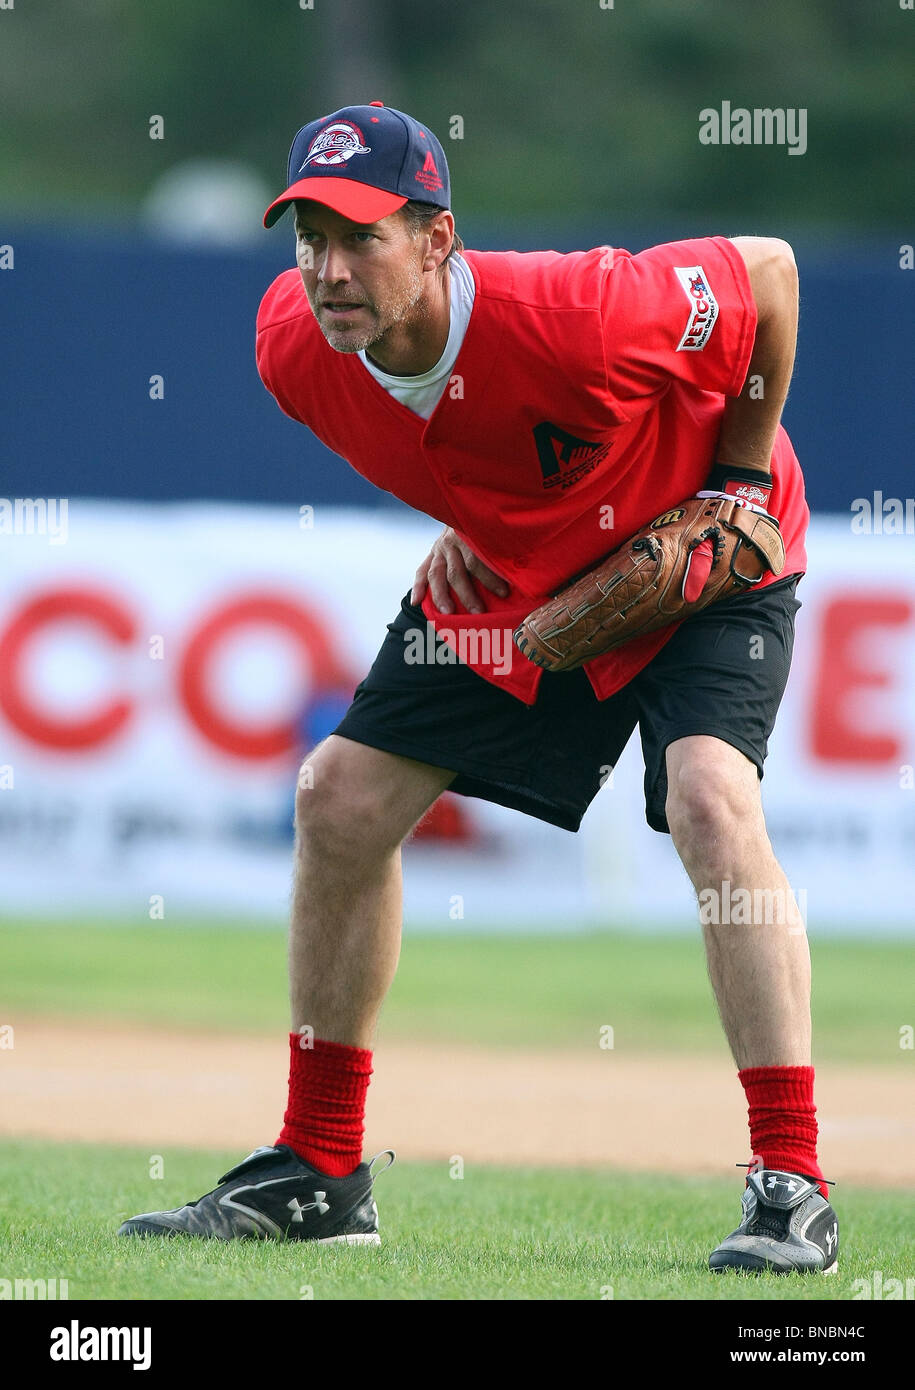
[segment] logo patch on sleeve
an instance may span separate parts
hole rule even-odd
[[[674,267],[674,272],[689,302],[690,312],[685,330],[676,351],[702,351],[710,336],[719,312],[719,306],[701,266],[687,267]]]

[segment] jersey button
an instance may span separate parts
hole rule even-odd
[[[519,555],[514,558],[513,564],[517,568],[526,568],[529,563],[529,557],[526,555]]]
[[[448,475],[448,481],[453,484],[456,485],[460,484],[463,480],[463,474],[459,471],[451,471]]]

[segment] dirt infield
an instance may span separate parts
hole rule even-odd
[[[516,1164],[601,1166],[662,1172],[676,1169],[699,1175],[728,1175],[747,1155],[745,1109],[734,1067],[708,1058],[632,1056],[616,1051],[501,1051],[426,1043],[379,1045],[369,1097],[367,1153],[391,1145],[405,1158]],[[148,1145],[152,1154],[172,1145],[225,1147],[243,1152],[276,1138],[285,1102],[286,1041],[281,1039],[33,1019],[17,1025],[14,1048],[0,1052],[0,1135]],[[915,1107],[908,1069],[824,1066],[817,1077],[822,1157],[827,1175],[841,1181],[890,1186],[915,1186]]]

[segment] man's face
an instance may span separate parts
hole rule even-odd
[[[393,326],[409,319],[416,312],[421,313],[426,284],[423,272],[423,238],[413,238],[400,211],[372,224],[352,223],[329,208],[312,201],[295,202],[295,226],[297,242],[297,260],[308,300],[319,326],[330,346],[341,353],[365,350],[384,336]]]

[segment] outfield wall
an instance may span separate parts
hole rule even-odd
[[[260,298],[276,275],[295,264],[291,226],[262,238],[254,249],[187,247],[149,239],[136,231],[68,226],[65,240],[54,230],[5,223],[2,241],[15,249],[15,269],[3,274],[4,333],[0,334],[0,376],[8,401],[0,447],[5,496],[89,496],[154,501],[206,498],[282,505],[288,501],[385,507],[404,515],[403,505],[362,478],[302,427],[282,414],[259,380],[254,361],[255,318]],[[869,241],[823,243],[793,236],[801,277],[801,312],[797,359],[783,419],[804,470],[808,499],[816,511],[845,512],[870,476],[891,496],[911,492],[912,382],[915,273],[900,269],[899,234]],[[706,223],[699,198],[693,223],[678,214],[660,226],[622,229],[616,223],[551,229],[548,245],[559,252],[602,245],[609,239],[633,252],[662,241],[721,230]],[[468,246],[522,251],[542,247],[544,234],[538,218],[521,227],[462,223]],[[859,325],[866,325],[867,350],[862,350]]]
[[[332,728],[370,662],[438,526],[423,518],[348,510],[76,502],[65,517],[34,517],[32,532],[4,536],[6,563],[0,606],[0,865],[5,913],[115,914],[167,919],[204,912],[284,918],[289,893],[293,791],[302,754]],[[912,536],[819,516],[812,527],[792,675],[767,764],[764,795],[772,838],[814,931],[915,931],[915,572]],[[484,803],[446,794],[407,852],[407,923],[449,931],[504,926],[552,929],[602,923],[640,927],[694,925],[691,892],[668,839],[649,830],[643,818],[640,747],[635,737],[575,836]]]

